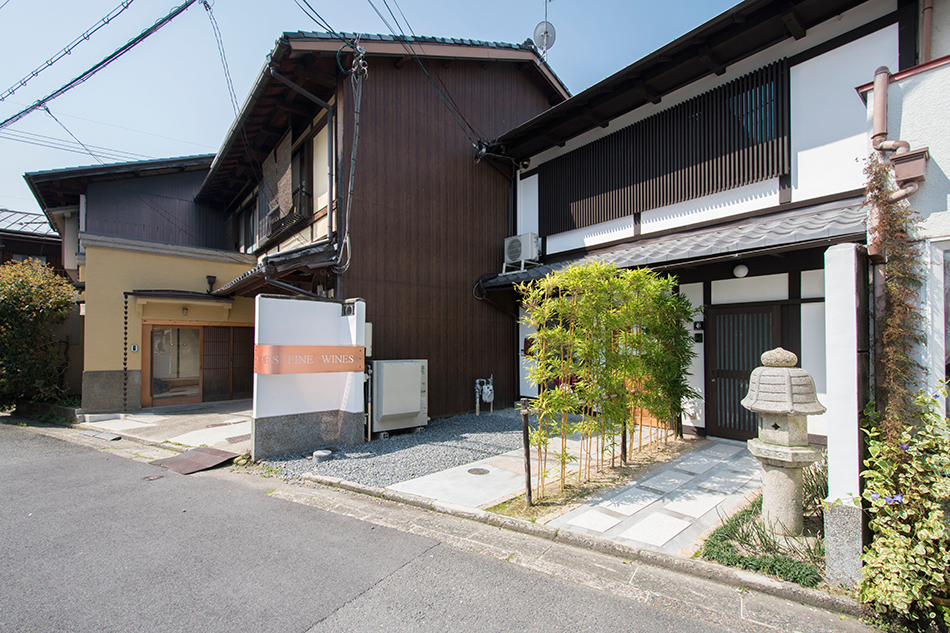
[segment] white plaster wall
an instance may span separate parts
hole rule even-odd
[[[705,428],[705,402],[704,398],[705,374],[705,364],[704,343],[693,342],[693,349],[696,355],[689,366],[688,385],[699,393],[700,397],[696,403],[695,412],[695,417],[683,416],[683,423],[696,427]],[[688,298],[693,308],[703,307],[703,283],[682,284],[679,288],[679,293]],[[704,321],[704,316],[700,314],[693,317],[695,321]],[[705,338],[705,331],[695,331],[702,332]]]
[[[329,200],[329,180],[330,168],[328,150],[328,143],[329,139],[327,125],[315,135],[313,142],[313,189],[314,211],[318,211],[323,208],[328,206]]]
[[[929,147],[930,157],[926,170],[926,180],[920,184],[920,188],[909,200],[911,205],[924,219],[923,236],[932,239],[950,239],[950,180],[947,170],[950,165],[950,119],[946,114],[946,101],[950,91],[950,65],[945,65],[891,83],[888,88],[888,138],[893,140],[900,139],[909,142],[912,150]],[[868,93],[867,131],[869,140],[872,128],[873,106],[873,90]],[[871,151],[868,143],[867,152]]]
[[[814,270],[810,271],[803,271],[801,274],[801,298],[820,298],[824,297],[824,270]]]
[[[540,234],[539,228],[538,211],[539,204],[538,195],[538,175],[536,174],[527,178],[519,180],[518,193],[517,224],[516,230],[518,235],[531,232]]]
[[[582,228],[564,232],[548,236],[546,242],[546,254],[558,253],[568,250],[601,244],[635,235],[634,216],[630,215],[617,219]]]
[[[724,218],[738,214],[779,205],[779,179],[773,179],[700,198],[643,212],[641,216],[641,233],[649,233],[691,224]]]
[[[800,366],[811,374],[814,380],[818,401],[824,403],[827,399],[826,341],[825,324],[825,303],[803,303],[801,307],[801,351]],[[827,416],[808,416],[808,433],[818,435],[827,435]]]
[[[945,329],[946,325],[945,314],[945,303],[944,252],[940,246],[925,241],[923,247],[925,259],[929,263],[925,286],[925,328],[926,344],[920,348],[920,362],[927,370],[926,384],[919,386],[933,395],[936,385],[945,379]],[[941,403],[941,409],[945,410],[946,403],[942,396],[937,396]]]
[[[864,187],[863,163],[867,150],[865,105],[853,88],[873,80],[875,68],[884,65],[896,67],[898,59],[898,25],[895,24],[791,68],[791,125],[792,201],[798,201]]]
[[[711,287],[713,304],[720,304],[788,300],[788,273],[780,274],[766,275],[713,281]]]
[[[856,297],[857,247],[853,244],[839,244],[829,248],[825,254],[825,331],[835,335],[826,337],[825,345],[827,394],[821,402],[828,408],[823,417],[827,432],[829,484],[829,501],[848,501],[859,492],[859,418],[858,401]]]
[[[355,315],[343,317],[340,303],[290,299],[277,299],[258,296],[255,300],[255,345],[268,345],[363,346],[365,342],[365,303],[361,301],[354,302]],[[257,418],[325,411],[363,412],[363,372],[346,373],[254,375],[253,398],[253,416]]]

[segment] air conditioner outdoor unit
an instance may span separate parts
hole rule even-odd
[[[505,260],[503,269],[503,273],[508,272],[508,267],[517,267],[523,270],[526,263],[537,264],[539,259],[538,236],[536,233],[525,233],[520,235],[506,238],[504,245],[505,255]]]

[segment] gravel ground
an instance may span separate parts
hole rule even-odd
[[[283,478],[294,479],[307,472],[340,478],[365,485],[383,487],[505,453],[522,447],[522,434],[520,409],[512,408],[476,416],[472,413],[431,421],[423,432],[394,435],[384,440],[375,440],[361,446],[334,451],[332,459],[318,463],[305,457],[312,453],[287,455],[261,462],[267,466],[277,468]]]

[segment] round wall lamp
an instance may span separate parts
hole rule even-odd
[[[184,316],[188,314],[188,309],[187,307],[183,307],[182,310],[182,315]]]
[[[733,269],[733,273],[736,278],[743,278],[747,276],[749,272],[749,270],[747,266],[743,264],[737,264]]]

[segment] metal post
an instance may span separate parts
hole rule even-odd
[[[533,505],[532,498],[532,490],[530,458],[529,421],[528,398],[521,398],[521,411],[523,438],[524,454],[524,461],[526,484],[526,506],[529,507]]]

